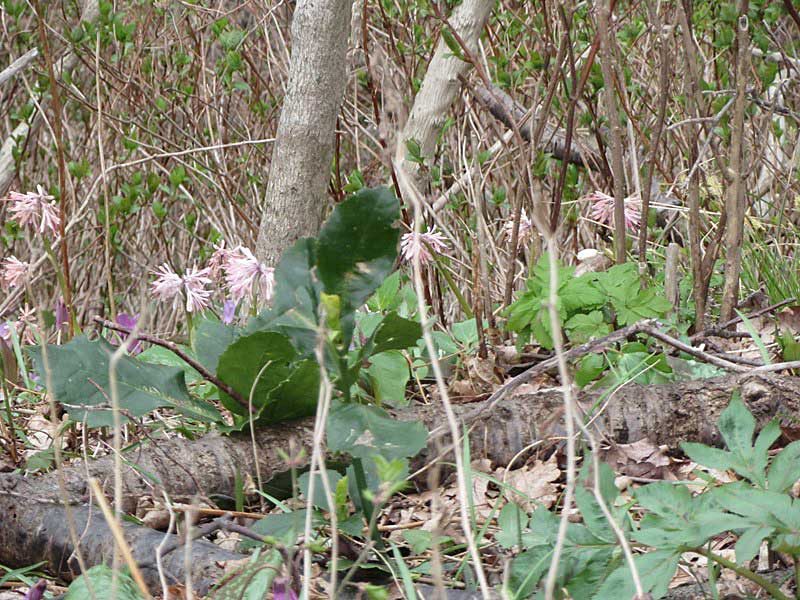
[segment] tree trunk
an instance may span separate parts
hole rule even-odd
[[[426,172],[420,170],[418,164],[404,160],[406,143],[412,139],[419,144],[421,155],[429,167],[434,154],[437,140],[444,125],[448,111],[460,90],[459,75],[464,75],[471,68],[470,64],[457,58],[441,37],[430,62],[420,90],[416,96],[407,122],[398,140],[398,153],[405,171],[410,174],[413,183],[418,190],[425,191]],[[458,36],[471,53],[476,56],[478,41],[491,13],[494,3],[487,0],[465,0],[456,7],[448,20],[449,26]]]
[[[270,265],[276,264],[283,251],[300,238],[317,234],[324,219],[334,146],[334,129],[345,89],[347,70],[346,56],[351,12],[351,0],[300,0],[295,10],[292,25],[292,46],[289,83],[284,99],[271,161],[270,174],[257,244],[257,254],[260,260]]]

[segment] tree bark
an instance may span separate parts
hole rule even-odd
[[[405,160],[406,141],[413,140],[419,144],[421,154],[428,167],[434,155],[436,143],[446,119],[447,112],[459,93],[459,76],[467,73],[472,65],[454,56],[444,40],[440,38],[433,56],[429,64],[420,90],[417,94],[406,124],[398,140],[398,154],[404,169],[410,176],[413,184],[419,190],[425,191],[426,172],[420,169],[418,164]],[[478,41],[491,13],[494,3],[486,0],[464,0],[453,12],[448,21],[449,25],[473,55],[477,55]]]
[[[292,46],[289,82],[279,121],[257,244],[257,254],[260,260],[270,265],[276,264],[282,252],[300,238],[317,234],[324,219],[333,154],[335,125],[343,97],[347,72],[346,54],[349,35],[351,0],[300,0],[295,10],[292,25]]]

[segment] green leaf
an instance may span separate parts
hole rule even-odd
[[[290,364],[296,357],[296,352],[286,336],[276,332],[258,332],[241,337],[231,344],[219,358],[218,376],[237,391],[245,401],[249,400],[252,391],[253,406],[260,409],[269,398],[269,393],[286,379],[290,371]],[[237,414],[247,414],[247,408],[225,394],[221,394],[221,399],[226,408]]]
[[[581,470],[580,477],[580,482],[575,491],[575,499],[586,527],[597,539],[611,543],[615,543],[616,535],[604,514],[593,491],[594,484],[591,466],[591,458],[587,457]],[[607,507],[612,508],[618,493],[614,481],[614,473],[608,465],[600,463],[600,483],[601,493]]]
[[[758,553],[763,539],[770,536],[774,530],[770,527],[755,527],[745,530],[739,537],[735,545],[735,555],[737,564],[742,565],[753,559]]]
[[[797,480],[800,479],[800,441],[794,441],[785,447],[773,460],[769,468],[768,481],[768,487],[770,491],[781,492],[788,492]]]
[[[509,588],[514,594],[513,598],[527,598],[532,594],[541,578],[550,565],[553,551],[553,545],[541,545],[526,550],[514,559],[511,565],[509,581]]]
[[[386,351],[372,356],[369,360],[371,364],[364,370],[370,380],[375,400],[382,404],[386,403],[399,404],[404,403],[406,386],[410,378],[408,362],[400,351]]]
[[[368,302],[368,306],[372,311],[379,312],[383,312],[396,309],[402,300],[400,293],[400,271],[396,271],[392,275],[387,278],[376,291],[372,298]]]
[[[212,373],[216,375],[219,358],[226,349],[239,335],[239,329],[232,325],[226,325],[215,319],[204,318],[196,322],[193,332],[192,341],[193,349],[199,362]]]
[[[65,600],[83,600],[94,597],[99,598],[115,598],[115,600],[139,600],[143,597],[135,583],[127,572],[117,572],[116,588],[112,595],[112,582],[113,574],[112,569],[105,565],[96,565],[88,570],[71,584],[65,596]],[[93,596],[87,584],[87,578],[90,583]]]
[[[263,536],[276,538],[286,546],[293,546],[304,531],[307,508],[294,511],[269,515],[250,526],[252,531]],[[261,546],[261,542],[248,538],[243,538],[239,546],[242,551]],[[317,527],[325,523],[316,512],[312,516],[312,525]]]
[[[676,571],[680,557],[680,553],[667,550],[657,550],[638,555],[633,558],[645,593],[650,592],[656,600],[666,594],[670,582]],[[622,598],[632,598],[636,592],[628,563],[626,562],[619,566],[604,582],[592,600],[618,600]]]
[[[316,361],[308,359],[296,364],[287,378],[269,393],[269,397],[257,416],[258,423],[276,423],[289,420],[297,419],[315,414],[318,401],[320,378],[320,367]]]
[[[323,481],[319,473],[315,473],[314,490],[312,505],[327,511],[334,511],[327,501]],[[331,492],[334,496],[334,504],[336,491],[339,481],[344,478],[339,472],[329,469],[326,470],[331,489]],[[311,477],[308,471],[299,476],[298,481],[298,485],[303,496],[308,498],[308,491]]]
[[[245,333],[253,333],[259,331],[277,331],[289,337],[297,350],[303,357],[313,358],[317,342],[318,320],[318,309],[322,287],[315,275],[316,255],[316,240],[305,238],[298,241],[284,252],[275,270],[275,298],[273,306],[248,322]]]
[[[464,60],[462,51],[461,47],[452,32],[446,26],[441,29],[441,35],[444,42],[453,55],[459,59]]]
[[[703,466],[714,469],[723,470],[727,470],[732,468],[734,464],[733,457],[729,452],[697,443],[688,442],[684,442],[679,445],[691,460]]]
[[[390,461],[398,458],[413,457],[427,445],[427,431],[420,422],[407,422],[395,420],[378,407],[338,402],[332,408],[328,422],[328,446],[331,451],[348,453],[353,456],[365,459],[377,454]]]
[[[598,310],[587,313],[578,313],[565,322],[564,327],[571,342],[575,344],[581,344],[598,337],[602,337],[611,332],[611,326],[604,321],[603,313]]]
[[[338,204],[320,232],[317,245],[317,271],[326,293],[339,296],[341,300],[342,337],[348,344],[353,332],[355,310],[362,306],[392,272],[397,255],[399,232],[394,225],[400,215],[399,201],[389,189],[385,187],[363,190]]]
[[[528,515],[516,504],[509,502],[504,505],[497,517],[497,523],[499,530],[495,535],[496,540],[504,549],[509,549],[516,545],[522,547],[523,544],[522,531],[528,527],[529,519]]]
[[[208,595],[209,600],[260,600],[271,596],[273,591],[273,582],[276,576],[280,572],[284,561],[279,551],[274,549],[261,553],[255,553],[248,562],[235,568],[232,572],[227,573],[221,584]]]
[[[85,420],[89,427],[113,426],[113,416],[110,408],[93,409],[98,406],[108,406],[111,398],[109,373],[109,360],[116,349],[103,339],[90,341],[84,336],[79,336],[60,346],[48,345],[47,350],[53,396],[66,407],[71,419],[79,422]],[[128,356],[122,356],[117,365],[118,399],[120,407],[136,417],[143,416],[158,408],[166,407],[173,408],[185,416],[203,421],[221,421],[220,413],[210,403],[192,399],[186,388],[183,369],[149,364]],[[41,347],[28,347],[27,351],[35,361],[36,369],[46,381]]]
[[[642,507],[657,515],[667,517],[692,513],[692,497],[687,487],[672,484],[665,482],[656,482],[637,489],[635,495],[637,500]]]
[[[580,387],[584,387],[599,377],[605,371],[605,357],[601,354],[588,354],[581,359],[578,370],[575,374],[575,381]]]
[[[403,350],[414,347],[422,335],[422,329],[419,322],[403,318],[394,312],[389,312],[379,324],[364,346],[362,356],[368,356],[385,352],[389,350]]]
[[[753,438],[756,423],[755,419],[744,404],[737,389],[733,394],[730,404],[720,416],[718,423],[718,427],[728,449],[744,463],[749,462],[753,454]]]

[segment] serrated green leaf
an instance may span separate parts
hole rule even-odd
[[[667,550],[657,550],[642,554],[635,555],[634,560],[644,592],[650,592],[655,600],[666,594],[670,582],[677,568],[680,557],[680,553]],[[604,582],[592,600],[618,600],[622,598],[631,598],[637,593],[631,575],[629,565],[625,563],[618,567]]]
[[[313,506],[329,512],[334,510],[327,501],[323,481],[319,473],[315,473],[314,492],[312,503]],[[332,493],[335,494],[340,480],[343,479],[343,475],[336,471],[328,469],[326,470]],[[310,480],[310,476],[309,472],[305,472],[298,477],[298,485],[301,492],[307,499]]]
[[[794,441],[788,445],[775,456],[769,469],[768,480],[768,490],[778,492],[788,492],[791,488],[800,478],[800,441]]]
[[[754,527],[745,530],[739,537],[735,545],[735,555],[737,564],[742,565],[753,559],[758,553],[763,539],[771,535],[774,530],[770,527]]]

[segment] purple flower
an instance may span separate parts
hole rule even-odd
[[[225,270],[225,280],[232,298],[237,302],[252,295],[257,283],[260,299],[267,302],[272,298],[274,286],[274,268],[268,267],[257,259],[250,250],[245,247],[240,246],[229,255]]]
[[[225,324],[229,324],[233,322],[235,316],[235,312],[237,304],[234,300],[225,300],[223,307],[221,322]]]
[[[298,600],[298,597],[293,588],[289,585],[286,577],[277,577],[273,580],[272,591],[274,600]]]
[[[211,282],[208,268],[200,269],[193,267],[185,271],[183,275],[179,275],[170,268],[166,262],[157,269],[158,276],[152,285],[154,295],[161,300],[173,300],[173,308],[177,308],[178,304],[185,299],[187,312],[199,312],[204,310],[209,306],[211,292],[204,287]]]
[[[614,224],[614,198],[602,192],[597,191],[584,197],[580,200],[591,200],[593,204],[591,211],[591,218],[610,227]],[[637,230],[641,219],[641,207],[640,200],[635,196],[630,196],[624,200],[624,205],[625,223],[626,229]]]
[[[22,600],[40,600],[43,598],[44,594],[47,589],[48,583],[45,579],[40,579],[35,585],[31,587]]]
[[[56,330],[60,330],[68,322],[69,316],[65,302],[63,297],[59,297],[56,303],[55,310],[55,324]]]
[[[23,285],[29,268],[29,264],[18,259],[12,255],[2,261],[0,268],[0,285],[5,288],[19,287]]]
[[[25,194],[13,191],[4,199],[13,203],[10,209],[21,226],[34,225],[38,220],[38,233],[43,234],[48,228],[53,234],[57,234],[60,224],[60,218],[56,212],[54,205],[50,202],[54,197],[45,193],[41,185],[37,185],[37,192],[29,192]]]
[[[431,251],[440,254],[449,248],[443,235],[436,230],[435,224],[430,230],[424,233],[420,233],[412,232],[404,234],[401,239],[401,255],[403,260],[411,263],[418,254],[420,263],[424,265],[432,260],[432,256]]]
[[[11,337],[12,326],[16,331],[16,322],[10,321],[0,322],[0,346],[2,346],[10,349],[12,346]]]
[[[132,355],[137,354],[141,351],[141,343],[137,338],[133,337],[131,338],[129,333],[118,332],[118,333],[123,343],[127,341],[126,346],[127,351]],[[126,313],[119,313],[116,318],[117,324],[131,331],[135,328],[138,322],[139,315],[132,316]]]

